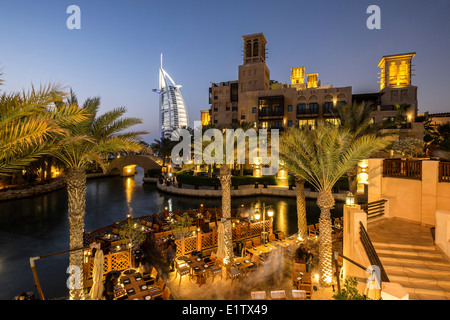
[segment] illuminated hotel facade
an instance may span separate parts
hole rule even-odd
[[[162,54],[161,56],[161,63],[159,71],[159,88],[152,90],[160,95],[159,105],[160,109],[160,134],[161,138],[166,137],[170,137],[173,131],[183,128],[187,128],[189,123],[187,111],[184,99],[180,91],[181,85],[177,85],[169,75],[162,67]]]
[[[336,109],[338,105],[364,101],[373,103],[374,109],[372,116],[374,122],[387,122],[394,121],[397,114],[396,104],[410,104],[409,108],[405,115],[405,120],[399,132],[399,137],[423,137],[423,124],[415,122],[418,110],[417,87],[411,84],[413,66],[412,61],[415,53],[392,55],[382,57],[378,65],[380,69],[380,91],[374,93],[352,94],[352,86],[336,87],[328,84],[322,85],[317,72],[307,74],[304,66],[291,68],[291,84],[281,83],[270,79],[270,71],[266,64],[266,39],[262,33],[243,36],[243,64],[238,67],[238,80],[216,83],[212,83],[209,89],[209,99],[210,109],[202,112],[202,119],[209,120],[211,125],[220,128],[226,128],[231,126],[233,122],[240,122],[244,121],[253,123],[255,128],[276,129],[284,130],[290,127],[309,127],[313,130],[319,118],[333,123],[338,122]]]

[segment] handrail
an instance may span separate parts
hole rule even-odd
[[[377,265],[380,269],[380,271],[381,281],[388,282],[389,282],[389,279],[374,247],[364,226],[362,222],[360,220],[360,238],[367,256],[372,266],[373,265]]]
[[[368,219],[379,216],[384,215],[385,211],[385,203],[388,201],[385,199],[381,199],[383,200],[379,200],[368,203],[362,204],[360,205],[362,210],[366,212],[367,216]]]

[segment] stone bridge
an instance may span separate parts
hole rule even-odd
[[[145,173],[150,169],[160,169],[162,166],[162,160],[156,157],[149,155],[129,155],[125,156],[121,156],[112,161],[107,167],[107,172],[110,174],[117,174],[123,176],[130,176],[135,174],[135,167],[138,166],[143,168]]]

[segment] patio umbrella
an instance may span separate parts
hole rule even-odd
[[[364,293],[367,297],[368,298],[372,300],[380,300],[381,296],[381,288],[379,276],[376,276],[380,274],[378,273],[374,270],[371,277],[367,280],[366,287]],[[375,266],[370,266],[373,267],[377,267]]]
[[[93,280],[93,284],[89,294],[92,299],[95,300],[101,300],[103,296],[104,287],[103,282],[103,273],[104,259],[104,255],[102,250],[97,250],[95,255],[94,262],[93,272],[92,276]]]
[[[218,225],[218,249],[216,255],[218,257],[222,259],[225,257],[224,244],[224,226],[222,222],[219,222]]]

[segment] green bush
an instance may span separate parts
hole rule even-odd
[[[177,173],[176,176],[177,182],[184,184],[192,185],[205,186],[213,186],[220,185],[220,182],[218,178],[216,178],[212,177],[212,178],[200,176],[194,176],[188,173],[182,172],[184,173]]]
[[[259,177],[249,176],[234,176],[230,179],[232,180],[232,185],[251,185],[257,182],[260,184],[268,183],[266,184],[270,185],[275,185],[277,184],[276,177],[274,176],[263,176]]]
[[[160,168],[158,169],[151,169],[147,170],[147,173],[148,177],[156,177],[160,175],[161,175],[162,171],[162,169]]]

